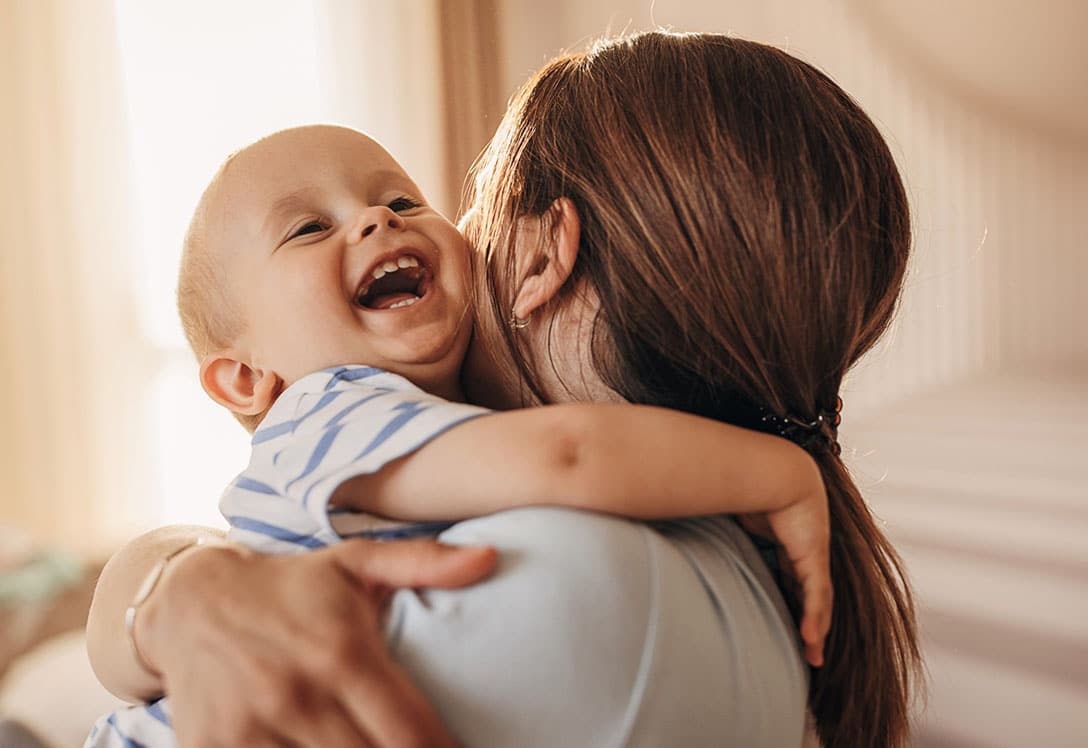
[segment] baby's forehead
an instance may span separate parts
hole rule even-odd
[[[382,199],[386,190],[418,192],[418,188],[394,158],[376,141],[360,132],[336,126],[309,126],[275,133],[236,152],[223,164],[206,191],[197,213],[203,212],[210,251],[217,255],[238,243],[246,244],[264,234],[281,212],[324,209],[329,195]]]
[[[391,181],[403,189],[414,188],[414,183],[396,160],[376,141],[362,133],[345,128],[329,126],[312,126],[275,133],[237,152],[223,168],[220,180],[220,192],[232,195],[241,192],[261,197],[263,202],[279,201],[290,194],[307,192],[317,194],[324,190],[345,187],[356,190],[382,186]]]
[[[306,162],[329,163],[349,161],[354,169],[372,169],[400,168],[393,156],[378,142],[366,134],[343,127],[322,125],[295,128],[274,133],[238,151],[231,160],[238,162],[272,165],[291,163],[298,165]]]

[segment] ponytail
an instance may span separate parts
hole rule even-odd
[[[877,524],[840,457],[825,452],[817,456],[828,494],[831,532],[830,565],[835,588],[835,603],[831,626],[825,646],[825,666],[815,670],[810,685],[810,703],[822,744],[827,748],[846,746],[850,748],[906,748],[909,744],[909,720],[913,685],[920,679],[921,671],[914,607],[901,559]]]

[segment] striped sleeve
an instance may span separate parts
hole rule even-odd
[[[343,536],[332,527],[327,504],[336,487],[355,476],[375,473],[387,464],[414,451],[453,426],[491,411],[430,395],[399,376],[370,367],[354,366],[327,370],[303,377],[282,394],[254,435],[250,465],[230,484],[219,505],[231,526],[231,538],[263,551],[282,553],[301,552],[335,543]],[[383,528],[377,536],[388,534],[390,528]]]
[[[169,700],[164,698],[150,704],[120,708],[98,719],[85,742],[83,748],[177,748],[177,741],[171,723]]]

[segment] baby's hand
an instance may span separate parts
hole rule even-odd
[[[795,601],[801,605],[800,631],[805,651],[805,658],[812,666],[822,666],[824,642],[830,627],[833,603],[833,589],[830,573],[829,553],[830,533],[827,496],[824,491],[820,491],[776,512],[740,515],[738,519],[746,530],[776,543],[782,572],[792,584]]]

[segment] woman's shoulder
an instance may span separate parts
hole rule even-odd
[[[466,744],[515,745],[581,744],[586,745],[719,745],[725,736],[751,736],[746,746],[799,744],[805,684],[792,641],[778,641],[780,631],[765,619],[774,614],[748,584],[744,559],[728,548],[735,538],[712,521],[659,529],[637,522],[576,510],[536,507],[508,511],[459,523],[441,536],[445,543],[494,545],[500,552],[500,568],[488,582],[463,590],[397,594],[389,624],[391,647]],[[733,566],[702,557],[695,536],[721,547],[722,558],[739,558]],[[768,728],[767,708],[781,724],[798,726]],[[539,743],[524,737],[538,733]],[[765,702],[753,704],[753,694]]]

